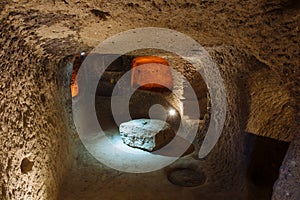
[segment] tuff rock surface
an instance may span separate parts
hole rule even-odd
[[[160,186],[147,182],[153,179],[153,174],[147,175],[136,185],[137,180],[129,175],[119,176],[118,172],[108,169],[89,156],[88,152],[81,154],[82,150],[69,114],[71,97],[69,87],[71,69],[69,64],[73,55],[83,50],[88,51],[110,36],[132,28],[145,27],[162,27],[177,30],[193,38],[207,49],[218,66],[227,90],[227,117],[221,138],[211,154],[204,160],[197,161],[196,166],[203,166],[208,179],[205,188],[196,190],[194,195],[188,191],[178,194],[166,183],[163,191],[156,189],[162,199],[192,199],[199,196],[208,199],[227,199],[248,199],[236,197],[240,194],[259,194],[248,189],[244,182],[248,148],[244,130],[260,136],[291,142],[291,146],[282,165],[279,178],[274,187],[273,198],[283,200],[300,199],[299,188],[299,144],[300,140],[299,133],[300,116],[299,111],[300,66],[299,51],[300,33],[299,23],[300,19],[299,4],[298,0],[246,1],[233,0],[225,1],[204,0],[200,1],[168,0],[126,0],[122,1],[112,0],[31,0],[1,0],[0,5],[0,56],[1,60],[0,69],[0,145],[2,150],[0,154],[0,199],[39,199],[56,200],[61,192],[60,196],[62,200],[85,199],[132,199],[132,194],[138,199],[153,199],[151,190],[145,184]],[[35,164],[22,174],[21,164],[25,157]],[[192,71],[187,65],[179,69],[191,81]],[[200,145],[202,136],[200,133],[199,137]],[[125,182],[123,176],[129,177]]]
[[[153,151],[158,149],[164,146],[174,138],[175,134],[171,126],[166,122],[160,120],[150,119],[137,119],[131,121],[122,123],[119,128],[122,139],[124,143],[132,147],[134,147],[149,151]]]

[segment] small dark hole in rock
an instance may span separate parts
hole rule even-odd
[[[97,9],[92,9],[91,12],[93,14],[97,17],[102,20],[106,20],[109,16],[111,16],[109,12],[105,12]]]
[[[31,171],[34,164],[35,163],[31,161],[27,158],[24,158],[21,163],[21,171],[23,174],[28,172]]]
[[[2,189],[1,187],[2,190],[2,194],[6,194],[6,189],[3,183],[2,185]]]
[[[41,94],[40,97],[42,103],[44,104],[46,102],[46,98],[44,94]]]

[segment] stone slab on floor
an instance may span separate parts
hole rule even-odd
[[[123,141],[126,145],[133,147],[142,149],[148,151],[153,151],[158,149],[162,147],[171,141],[175,137],[175,133],[171,126],[166,122],[160,120],[150,119],[137,119],[122,123],[119,128],[120,134]]]

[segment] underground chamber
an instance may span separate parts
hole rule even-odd
[[[208,199],[253,199],[296,200],[300,198],[299,187],[299,87],[299,38],[298,34],[299,8],[298,2],[285,0],[243,2],[229,1],[133,1],[46,1],[12,1],[2,0],[0,4],[0,56],[1,60],[0,67],[0,199],[6,200],[63,199]],[[212,87],[206,80],[215,76],[201,76],[193,66],[194,62],[207,60],[190,57],[182,57],[169,52],[152,49],[142,49],[124,54],[107,52],[100,55],[93,55],[92,49],[109,37],[139,27],[162,27],[177,31],[193,39],[203,46],[218,69],[226,92],[226,112],[215,112],[213,107],[224,99],[213,96]],[[209,125],[212,120],[220,118],[222,113],[226,115],[222,132],[212,149],[206,141]],[[91,68],[81,76],[82,67],[93,57],[99,67]],[[161,47],[182,47],[187,44],[174,45],[175,40]],[[164,33],[156,39],[160,43],[168,39]],[[203,146],[211,151],[205,156],[200,153]],[[132,41],[150,42],[140,38],[135,34]],[[223,88],[215,87],[213,91],[217,92]],[[126,40],[124,47],[132,44]],[[108,66],[103,71],[100,66]],[[211,65],[203,65],[209,69]],[[116,49],[122,50],[117,44]]]
[[[74,81],[83,62],[89,56],[97,58],[98,65],[88,67],[102,66],[106,67],[101,76],[97,76],[98,81],[91,96],[94,100],[94,105],[88,110],[87,115],[84,114],[82,122],[88,124],[87,131],[93,132],[90,124],[89,113],[94,112],[103,135],[99,136],[95,135],[90,143],[83,141],[80,135],[73,142],[76,158],[73,162],[60,191],[60,198],[67,199],[72,199],[76,197],[93,199],[98,197],[118,199],[127,198],[145,198],[153,199],[153,190],[159,194],[161,199],[169,198],[180,199],[185,198],[196,199],[201,196],[210,199],[226,198],[253,199],[270,199],[272,195],[272,188],[279,175],[279,168],[288,149],[289,143],[263,137],[244,131],[244,137],[234,140],[237,144],[235,148],[240,145],[245,148],[236,149],[243,154],[235,154],[242,162],[239,167],[225,168],[226,157],[217,158],[211,157],[200,159],[198,153],[209,125],[211,104],[208,89],[200,73],[195,70],[192,65],[185,60],[167,52],[151,50],[146,50],[123,55],[99,54],[79,54],[74,57],[70,85],[73,104],[79,102],[78,98],[81,92],[88,96],[87,90]],[[170,139],[157,139],[157,142],[149,142],[149,129],[154,131],[158,135],[155,120],[166,121],[175,134],[170,136],[166,131],[161,133]],[[176,135],[183,117],[185,121],[185,132],[195,131],[194,139],[184,138]],[[188,80],[180,80],[175,72],[171,72],[171,66],[177,70],[186,69],[182,73]],[[176,158],[166,166],[157,161],[161,157]],[[158,84],[154,80],[148,85],[146,79],[155,80],[159,74],[164,79],[162,85]],[[185,81],[189,81],[191,89],[197,92],[193,100],[189,88],[185,89]],[[228,148],[233,148],[221,140],[217,145],[224,151]],[[147,155],[153,155],[152,164],[148,164]],[[201,112],[197,115],[193,111],[195,104]],[[137,68],[138,62],[147,68]],[[236,186],[239,192],[229,191]],[[234,173],[236,177],[233,182],[231,173]],[[97,155],[97,151],[103,151],[106,153]],[[109,61],[111,57],[117,58],[110,63]],[[115,151],[125,152],[116,155]],[[143,169],[133,168],[140,165]],[[233,184],[225,190],[227,184]],[[113,105],[112,101],[120,101]],[[126,101],[121,100],[127,95]],[[152,66],[155,72],[150,72]],[[135,86],[134,91],[128,91]],[[223,169],[217,172],[213,169]],[[127,127],[121,130],[122,125]],[[141,80],[136,76],[142,76]],[[120,132],[126,132],[125,136]],[[97,72],[93,71],[93,76]],[[147,132],[146,137],[143,132]],[[266,155],[270,159],[265,159]],[[240,181],[240,185],[235,184]]]

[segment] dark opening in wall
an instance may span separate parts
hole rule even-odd
[[[26,157],[22,160],[21,164],[20,169],[21,167],[21,171],[23,174],[27,173],[32,170],[34,164],[35,163],[31,161]]]
[[[119,80],[130,68],[131,59],[133,59],[129,56],[119,55],[112,55],[106,54],[108,55],[101,55],[103,62],[104,66],[108,66],[105,70],[100,79],[98,83],[96,94],[98,96],[102,96],[111,97],[114,89],[115,89],[115,95],[119,95],[119,88],[115,88],[116,85]],[[111,63],[107,63],[110,61],[108,61],[111,56],[120,56]]]
[[[269,138],[260,136],[254,135],[250,133],[247,133],[252,143],[252,151],[250,155],[249,165],[248,170],[248,176],[251,182],[255,188],[259,188],[265,192],[260,193],[267,199],[271,199],[273,186],[279,175],[279,169],[282,163],[290,143]]]

